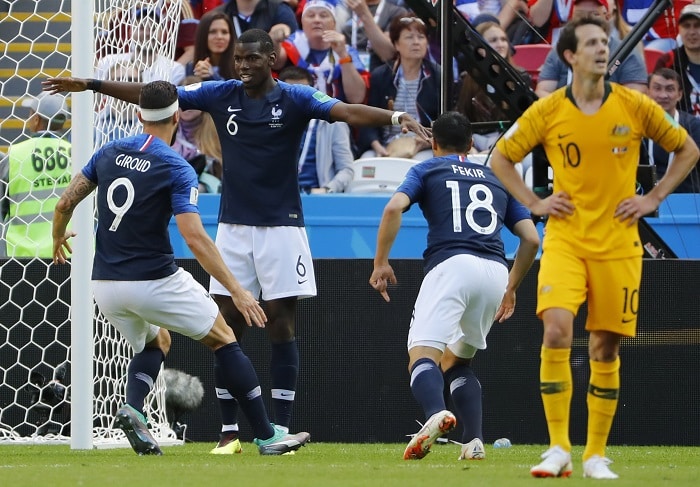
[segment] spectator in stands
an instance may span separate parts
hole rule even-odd
[[[125,137],[134,134],[138,131],[140,126],[133,105],[117,99],[100,95],[102,97],[99,104],[100,108],[98,115],[99,120],[96,125],[95,136],[95,142],[98,147],[110,141]],[[139,82],[139,71],[133,63],[129,64],[116,64],[110,67],[108,79],[118,81]]]
[[[193,60],[195,37],[198,21],[195,17],[190,6],[189,2],[183,1],[175,3],[180,9],[180,22],[178,26],[178,31],[176,41],[176,47],[174,57],[176,61],[184,66]],[[168,2],[167,5],[169,5],[173,2]]]
[[[64,190],[71,182],[71,145],[62,133],[69,114],[65,106],[65,96],[41,93],[38,97],[24,100],[22,104],[30,108],[30,114],[25,125],[31,133],[31,138],[10,146],[7,154],[0,162],[0,215],[5,231],[2,239],[6,245],[6,255],[10,257],[32,257],[51,258],[53,253],[53,245],[51,237],[51,223],[55,206]]]
[[[498,16],[501,26],[507,31],[510,41],[515,45],[544,43],[555,44],[558,39],[559,30],[570,17],[571,4],[567,2],[558,2],[554,0],[507,0]]]
[[[234,28],[236,39],[247,30],[255,28],[265,30],[275,42],[281,42],[298,29],[298,24],[293,10],[284,0],[229,0],[221,9],[231,17]]]
[[[185,70],[183,65],[156,52],[160,42],[160,33],[164,31],[159,25],[161,18],[160,14],[154,9],[137,9],[133,15],[132,38],[132,48],[131,52],[112,54],[105,56],[98,62],[95,74],[98,79],[107,79],[112,66],[119,64],[125,64],[132,63],[139,67],[140,75],[139,79],[143,82],[148,82],[167,78],[176,85],[185,78]]]
[[[230,16],[221,10],[216,10],[205,13],[201,18],[197,29],[193,61],[186,66],[186,76],[195,76],[205,80],[223,80],[235,78],[235,72],[233,64],[233,53],[235,41],[233,34],[233,26]]]
[[[678,24],[679,16],[684,6],[690,3],[695,3],[688,0],[672,0],[673,8],[665,10],[663,14],[659,16],[647,33],[644,39],[645,43],[658,39],[670,39],[675,40],[678,35]],[[622,17],[627,23],[633,26],[647,15],[647,11],[655,0],[617,0]]]
[[[341,15],[337,12],[342,11],[343,19],[347,16],[347,20],[338,19],[338,24],[342,26],[341,30],[346,38],[346,42],[358,51],[367,71],[373,70],[386,62],[393,60],[396,52],[388,34],[389,26],[392,18],[406,16],[407,10],[397,4],[395,0],[344,0],[336,11],[336,15]]]
[[[700,144],[700,119],[676,108],[683,95],[680,75],[671,69],[667,68],[660,68],[652,73],[649,78],[649,86],[648,95],[660,105],[674,119],[684,128],[697,144]],[[669,153],[651,140],[645,139],[640,163],[647,163],[655,167],[658,179],[663,178],[673,161],[674,153]],[[700,193],[700,170],[696,164],[689,175],[675,188],[674,193]]]
[[[307,69],[313,76],[315,89],[347,103],[361,103],[365,101],[369,82],[369,75],[356,50],[346,44],[345,36],[336,30],[335,5],[331,1],[321,0],[311,0],[306,2],[302,16],[302,29],[295,32],[286,40],[282,42],[274,69],[279,71],[287,66],[294,65]]]
[[[350,142],[350,130],[348,125],[342,122],[331,123],[321,120],[312,119],[309,124],[303,136],[298,165],[299,169],[299,184],[301,192],[314,194],[335,193],[343,192],[352,180],[354,175],[353,165],[354,159]],[[306,69],[296,66],[290,66],[281,70],[278,80],[293,84],[313,85],[313,79],[311,75]]]
[[[389,261],[389,254],[402,224],[402,216],[415,202],[419,205],[428,223],[428,247],[424,253],[425,276],[416,300],[408,334],[408,348],[411,391],[423,410],[426,422],[406,447],[403,458],[407,460],[424,458],[437,438],[455,427],[458,418],[463,428],[460,460],[480,460],[485,458],[482,428],[482,396],[480,384],[470,364],[478,349],[486,349],[486,337],[494,321],[502,322],[512,315],[516,300],[516,291],[534,260],[539,247],[539,238],[529,212],[509,194],[488,168],[473,164],[467,159],[471,132],[466,116],[455,112],[440,114],[433,126],[433,149],[436,157],[410,168],[403,182],[385,206],[378,232],[374,266],[369,283],[388,302],[387,286],[398,282]],[[510,275],[503,250],[501,230],[504,226],[520,238],[520,245]],[[446,407],[444,389],[449,391],[456,417]]]
[[[501,12],[502,6],[500,0],[454,0],[454,4],[458,11],[473,24],[473,21],[480,15],[486,15],[497,16]]]
[[[540,97],[544,97],[556,89],[571,84],[571,71],[557,53],[556,49],[552,49],[547,57],[540,73],[535,93]],[[624,85],[642,92],[646,92],[646,87],[648,74],[644,60],[639,55],[632,52],[622,62],[618,69],[610,76],[609,81]],[[572,13],[572,18],[597,17],[609,21],[609,12],[607,0],[575,0]],[[615,52],[621,42],[616,36],[609,36],[609,49],[611,54]]]
[[[207,12],[215,9],[227,3],[227,0],[189,0],[190,6],[195,18],[199,19]]]
[[[462,75],[462,85],[458,99],[456,109],[467,116],[471,123],[486,122],[504,120],[508,120],[508,116],[494,102],[488,92],[466,72]],[[516,69],[518,70],[527,83],[531,84],[529,73],[514,64],[512,59],[511,48],[506,32],[495,22],[485,22],[478,25],[476,29],[493,49]],[[477,152],[488,151],[498,138],[500,131],[477,132],[478,128],[471,126],[474,130],[473,141],[473,149]]]
[[[426,25],[421,18],[408,14],[406,17],[394,18],[389,29],[391,39],[397,52],[397,57],[393,65],[383,65],[373,71],[370,84],[371,88],[368,104],[372,106],[409,113],[424,126],[429,127],[440,111],[438,95],[440,88],[440,71],[438,66],[426,58],[428,46]],[[360,130],[358,144],[360,151],[364,153],[362,157],[386,156],[414,158],[422,151],[419,159],[432,158],[432,152],[427,144],[414,137],[407,136],[395,127],[367,127]]]
[[[632,26],[626,22],[620,11],[618,4],[621,0],[607,0],[609,7],[610,17],[609,21],[610,25],[610,33],[611,37],[615,37],[621,41],[631,32]],[[640,42],[635,46],[637,56],[638,55],[644,60],[644,44]]]
[[[200,185],[200,193],[221,193],[222,163],[222,152],[220,143],[213,120],[210,114],[197,110],[180,110],[180,119],[172,148],[194,167],[197,173]],[[189,76],[184,81],[184,85],[201,82],[201,79],[193,76]]]
[[[696,117],[700,117],[700,5],[690,4],[682,9],[679,19],[679,32],[682,44],[660,58],[656,65],[654,70],[663,67],[669,67],[678,73],[682,78],[683,96],[679,103],[679,108],[683,111],[687,112]]]

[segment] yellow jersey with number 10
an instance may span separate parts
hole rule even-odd
[[[575,104],[570,87],[564,87],[537,101],[525,112],[497,143],[497,149],[511,161],[521,161],[536,145],[543,145],[553,172],[554,192],[564,191],[570,196],[575,207],[574,214],[565,218],[549,218],[542,250],[555,247],[568,248],[582,258],[613,259],[639,255],[643,253],[636,224],[630,227],[614,218],[615,209],[621,201],[636,194],[636,175],[642,138],[652,138],[669,153],[683,146],[688,133],[655,102],[641,93],[606,81],[603,103],[595,114],[584,114]]]

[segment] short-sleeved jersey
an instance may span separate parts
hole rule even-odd
[[[544,251],[557,245],[561,248],[571,249],[584,258],[613,259],[642,255],[642,250],[637,225],[629,226],[614,217],[615,209],[622,200],[635,195],[637,166],[639,161],[640,140],[644,137],[652,138],[669,153],[683,146],[687,133],[659,105],[641,93],[613,83],[606,83],[603,103],[595,114],[585,114],[578,109],[571,93],[571,87],[562,88],[533,104],[506,133],[495,147],[511,161],[519,161],[537,145],[543,145],[553,171],[555,192],[564,191],[571,197],[575,209],[573,215],[563,218],[549,218],[543,245]]]
[[[237,80],[205,82],[178,88],[180,105],[183,110],[196,109],[211,113],[222,147],[223,165],[222,191],[219,222],[255,226],[304,226],[298,180],[298,161],[302,135],[309,121],[314,118],[330,121],[330,109],[339,101],[308,86],[278,82],[275,88],[263,99],[253,99],[247,96],[242,83]]]
[[[97,201],[98,219],[95,256],[92,276],[94,280],[136,281],[159,279],[173,274],[177,269],[167,227],[173,214],[197,213],[198,182],[196,173],[190,164],[159,139],[145,133],[108,143],[95,153],[82,171],[83,175],[97,185]]]
[[[428,224],[427,247],[423,254],[426,273],[442,261],[459,254],[469,254],[500,262],[506,265],[503,243],[500,232],[504,225],[512,231],[515,223],[531,217],[528,210],[510,195],[488,167],[470,162],[462,156],[451,155],[429,159],[410,168],[405,179],[396,191],[406,193],[412,203],[418,203]]]

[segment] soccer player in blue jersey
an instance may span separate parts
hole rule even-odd
[[[329,121],[343,121],[353,126],[401,125],[403,132],[412,131],[425,140],[431,133],[409,115],[359,104],[346,104],[310,87],[275,81],[271,73],[276,57],[272,41],[265,31],[251,28],[237,39],[234,54],[234,66],[241,80],[211,81],[177,88],[182,109],[197,109],[211,114],[222,146],[223,162],[222,192],[216,243],[227,265],[245,288],[257,297],[262,294],[269,320],[266,327],[272,344],[270,368],[274,422],[287,429],[290,424],[299,364],[299,355],[295,338],[296,303],[298,299],[316,295],[314,269],[305,228],[298,182],[298,154],[302,136],[309,121],[314,118]],[[74,78],[51,78],[43,83],[44,89],[51,92],[92,90],[134,103],[138,103],[138,92],[142,84]],[[227,289],[215,277],[210,283],[210,290],[224,317],[239,339],[246,328],[243,318],[229,298]],[[237,418],[233,416],[223,417],[224,427],[219,444],[213,453],[232,453],[239,451]],[[233,402],[220,378],[216,376],[217,395],[222,402]]]
[[[134,450],[140,454],[163,454],[148,429],[142,409],[145,397],[155,381],[170,344],[168,329],[200,341],[214,351],[216,373],[243,409],[256,436],[255,442],[261,454],[276,455],[292,452],[310,440],[308,432],[291,435],[271,424],[265,409],[257,376],[248,357],[244,354],[212,298],[191,275],[176,265],[167,228],[173,213],[180,232],[202,267],[227,290],[232,304],[241,314],[246,325],[265,326],[266,316],[255,297],[239,283],[223,261],[216,247],[203,228],[197,205],[199,179],[191,165],[169,147],[179,120],[177,88],[164,80],[146,84],[141,91],[139,120],[143,123],[145,133],[108,143],[96,152],[62,195],[55,209],[52,232],[54,263],[64,263],[71,248],[69,240],[76,232],[66,230],[75,207],[96,189],[98,216],[95,257],[92,274],[95,301],[108,320],[129,342],[136,353],[128,368],[126,403],[117,413],[117,424],[125,433]]]
[[[469,162],[467,156],[471,143],[471,126],[465,116],[457,112],[448,112],[438,116],[432,127],[434,157],[410,168],[405,179],[385,207],[378,232],[376,253],[370,283],[389,302],[387,285],[398,282],[389,263],[389,253],[401,225],[402,215],[412,204],[418,203],[428,223],[427,248],[424,253],[425,276],[416,301],[408,336],[409,367],[411,391],[424,410],[427,421],[405,448],[404,459],[421,459],[428,453],[435,440],[455,427],[458,420],[463,425],[461,459],[483,459],[485,455],[483,444],[481,386],[470,365],[477,350],[486,348],[486,337],[495,319],[503,323],[514,311],[516,291],[534,260],[539,247],[539,237],[528,211],[505,191],[504,187],[487,167]],[[512,269],[509,274],[500,232],[504,225],[521,240]],[[446,382],[449,386],[456,415],[446,409],[443,391]]]

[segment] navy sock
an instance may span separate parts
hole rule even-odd
[[[249,359],[243,352],[238,343],[234,342],[226,345],[215,351],[215,362],[227,390],[237,399],[238,403],[246,416],[257,439],[266,439],[272,437],[274,433],[265,408],[261,394],[261,390],[257,376]]]
[[[143,414],[143,410],[145,398],[152,389],[160,371],[161,365],[164,360],[164,353],[158,348],[146,348],[134,356],[128,366],[127,373],[126,398],[126,403],[139,411]]]
[[[284,427],[289,428],[295,396],[295,392],[299,365],[299,354],[296,340],[284,343],[273,343],[272,347],[270,367],[271,373],[271,391],[272,405],[275,423]]]
[[[238,403],[236,399],[227,388],[226,376],[224,368],[220,365],[218,361],[215,361],[214,368],[214,374],[216,394],[219,406],[222,424],[222,432],[230,432],[239,430],[238,423]]]
[[[482,425],[482,407],[481,384],[470,366],[463,364],[452,367],[445,373],[445,380],[449,386],[458,421],[462,426],[463,430],[462,437],[462,442],[465,443],[477,438],[483,440]]]
[[[445,409],[445,403],[443,393],[444,385],[444,381],[442,373],[437,365],[431,360],[427,358],[422,358],[415,362],[411,370],[411,374],[410,387],[415,398],[421,406],[427,419],[434,414]]]

